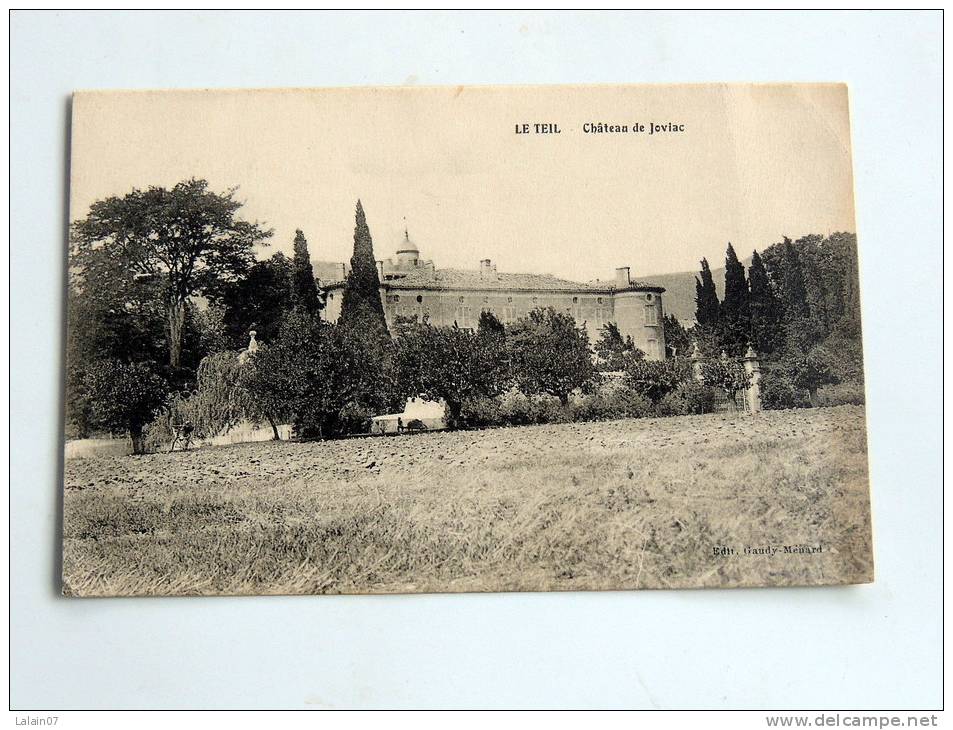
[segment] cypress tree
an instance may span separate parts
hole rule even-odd
[[[739,261],[730,241],[726,252],[725,275],[725,293],[720,309],[720,337],[722,346],[732,355],[742,355],[747,346],[750,335],[749,289],[743,265]]]
[[[771,286],[765,266],[759,253],[756,249],[752,256],[752,263],[748,270],[750,293],[749,303],[751,322],[752,343],[759,352],[772,353],[780,343],[780,303]]]
[[[696,312],[695,318],[697,323],[701,326],[706,318],[707,310],[702,304],[705,295],[703,286],[697,275],[695,278],[695,290]]]
[[[719,302],[709,264],[704,257],[701,261],[700,281],[696,276],[696,321],[703,327],[716,325],[719,319]]]
[[[341,322],[346,325],[356,318],[362,319],[371,314],[386,329],[383,306],[380,295],[380,281],[375,260],[371,235],[365,219],[365,214],[360,200],[357,200],[353,252],[350,262],[351,269],[346,278],[342,301]]]
[[[294,241],[293,278],[293,303],[312,315],[316,315],[323,305],[318,291],[317,284],[310,258],[307,241],[302,231],[297,229]]]
[[[353,255],[351,259],[351,269],[346,278],[343,294],[341,315],[338,321],[342,330],[343,342],[352,360],[355,380],[354,402],[361,408],[378,413],[394,406],[394,393],[387,376],[393,355],[393,344],[389,335],[380,294],[380,281],[374,256],[372,241],[361,202],[357,200]]]

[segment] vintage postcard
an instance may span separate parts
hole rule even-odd
[[[850,584],[873,581],[860,301],[847,87],[839,84],[393,88],[77,92],[72,105],[63,560],[63,593],[84,596],[594,590]]]

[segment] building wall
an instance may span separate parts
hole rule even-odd
[[[330,322],[336,322],[340,316],[341,312],[342,299],[343,295],[343,288],[336,288],[327,292],[325,298],[325,305],[321,312],[322,318]]]
[[[614,303],[615,321],[621,333],[632,337],[635,345],[645,353],[648,359],[659,360],[666,358],[663,325],[662,297],[659,293],[639,291],[624,291],[615,294]]]
[[[498,290],[476,291],[409,289],[382,289],[381,293],[387,323],[390,328],[397,316],[427,318],[435,326],[452,326],[455,322],[463,328],[476,328],[482,311],[490,310],[506,325],[540,307],[551,307],[571,314],[577,322],[586,326],[591,343],[599,339],[601,327],[610,322],[616,323],[624,336],[631,336],[636,346],[645,352],[648,359],[665,359],[665,346],[662,325],[662,296],[654,292],[630,291],[600,293],[587,291],[531,292]],[[340,315],[342,289],[335,289],[328,293],[323,316],[329,321],[336,321]]]

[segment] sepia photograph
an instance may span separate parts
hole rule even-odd
[[[495,723],[526,725],[526,712],[587,711],[597,726],[630,725],[633,711],[653,729],[703,721],[714,728],[942,726],[944,687],[943,308],[943,11],[471,10],[150,10],[13,9],[9,14],[9,257],[9,376],[8,713],[16,726],[139,726],[234,727],[250,711],[290,728],[315,722],[367,725],[366,710],[404,713],[410,723],[447,725],[448,712],[495,711]]]
[[[74,597],[603,590],[831,585],[873,582],[863,351],[847,86],[794,83],[77,92],[72,99],[61,592]]]

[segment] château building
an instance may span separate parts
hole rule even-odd
[[[629,267],[616,268],[612,281],[576,282],[545,274],[511,273],[498,272],[495,264],[489,258],[480,261],[478,270],[438,269],[431,260],[423,260],[418,249],[406,232],[394,258],[377,262],[381,297],[388,326],[392,325],[397,316],[427,318],[434,325],[457,325],[463,328],[476,328],[482,311],[489,310],[504,323],[511,323],[534,309],[549,307],[570,313],[578,323],[585,326],[593,343],[599,338],[601,328],[608,323],[615,323],[624,337],[628,335],[648,359],[660,360],[665,358],[662,297],[665,288],[632,280]],[[340,314],[346,265],[336,264],[337,279],[321,283],[327,299],[322,315],[329,321],[336,321]]]

